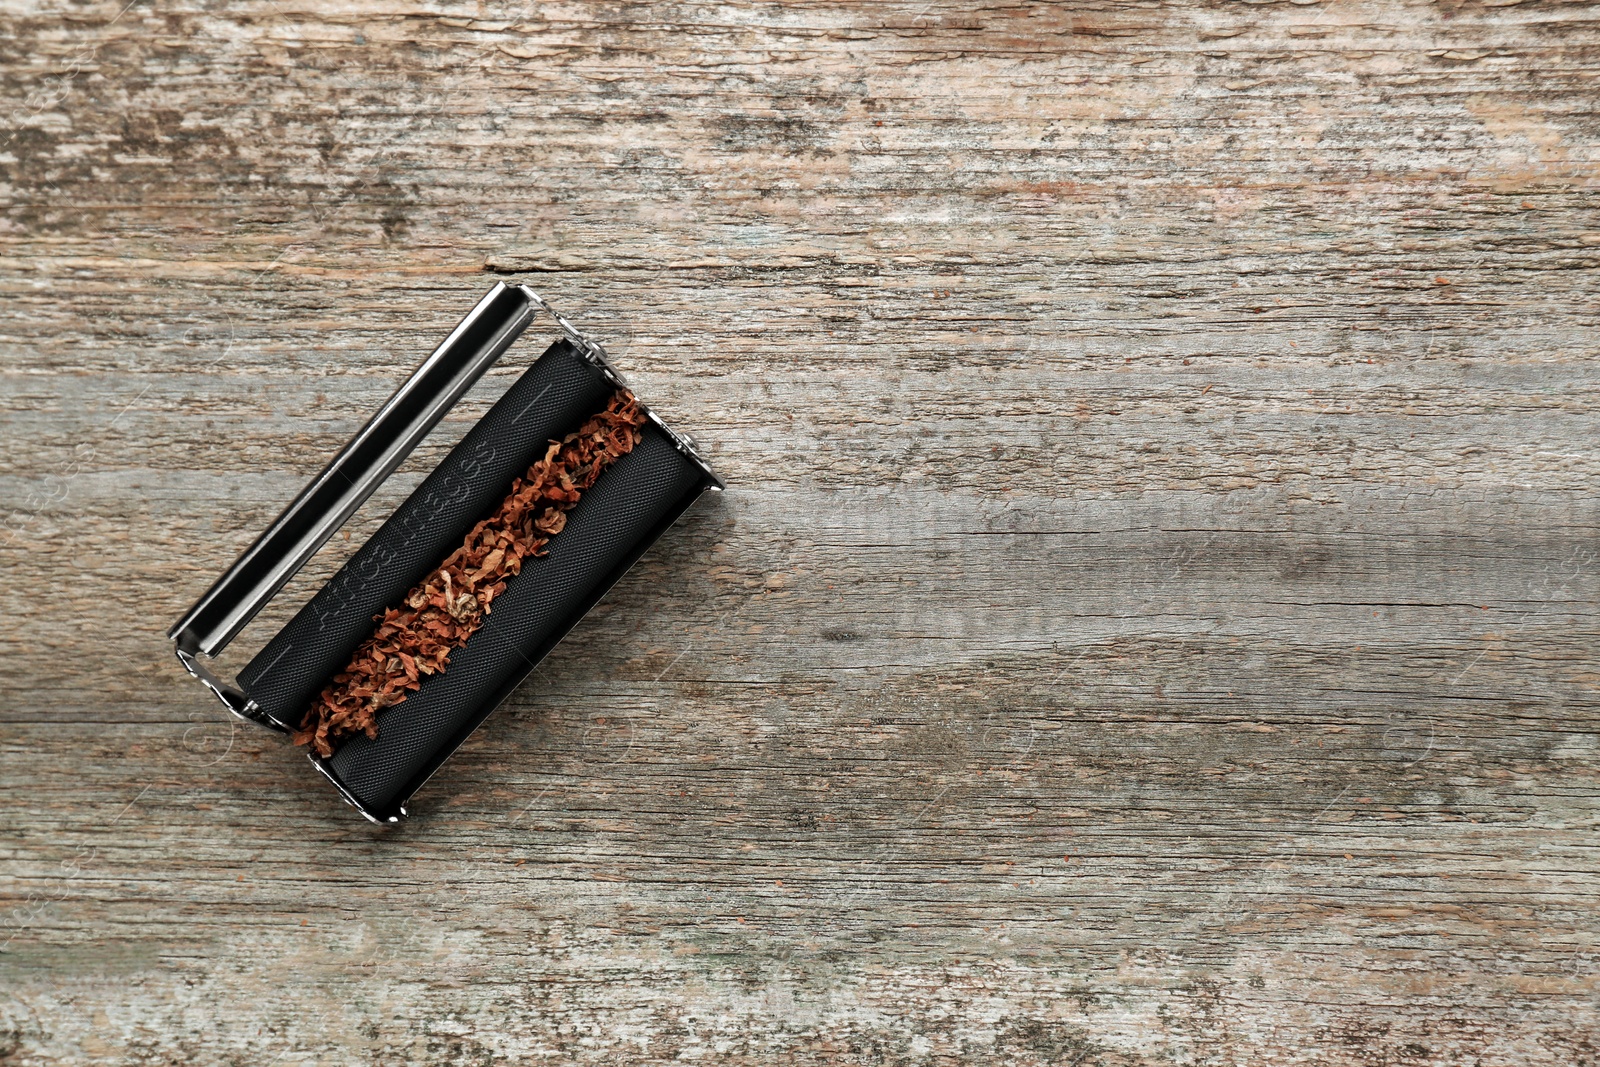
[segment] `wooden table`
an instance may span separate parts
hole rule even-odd
[[[42,0],[4,15],[3,512],[0,1062],[19,1064],[1317,1064],[1594,1064],[1600,1056],[1600,531],[1597,317],[1600,7],[1564,3],[593,4]],[[278,737],[238,726],[174,662],[162,633],[496,278],[526,280],[605,340],[646,399],[705,443],[731,490],[677,527],[417,798],[410,822],[387,833],[360,822]],[[358,543],[537,349],[525,344],[349,527]],[[350,550],[337,539],[220,661],[235,671]]]

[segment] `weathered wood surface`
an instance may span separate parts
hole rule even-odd
[[[38,3],[4,13],[3,382],[0,712],[4,717],[0,1061],[19,1064],[559,1063],[1594,1064],[1600,1057],[1600,721],[1596,287],[1600,9],[1559,3],[588,5],[584,3]],[[172,661],[160,634],[495,277],[521,271],[606,339],[648,399],[703,440],[733,488],[675,530],[423,793],[397,832],[361,824],[277,738],[230,725]],[[465,411],[351,527],[360,537],[466,423]],[[271,613],[280,621],[346,551],[335,541]],[[271,630],[265,618],[223,660],[235,669]]]

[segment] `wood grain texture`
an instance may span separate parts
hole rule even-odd
[[[1596,326],[1599,7],[1557,2],[658,4],[300,0],[27,1],[2,14],[0,506],[0,775],[0,1063],[31,1064],[549,1063],[1571,1065],[1600,1063],[1600,470]],[[172,661],[161,634],[496,277],[524,277],[607,341],[643,396],[702,441],[732,488],[676,528],[417,798],[411,823],[388,833],[361,824],[277,738],[232,725]],[[518,369],[498,370],[350,527],[362,538]],[[222,660],[235,669],[349,551],[336,540]]]

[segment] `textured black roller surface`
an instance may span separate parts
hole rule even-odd
[[[242,689],[274,719],[291,728],[298,727],[311,700],[373,630],[374,616],[394,605],[457,546],[467,529],[496,506],[519,474],[544,454],[548,441],[572,431],[603,405],[614,387],[564,339],[549,347],[376,532],[237,676]]]
[[[453,652],[446,672],[428,678],[403,702],[380,713],[376,741],[360,735],[347,739],[325,764],[369,813],[390,814],[508,693],[652,540],[707,485],[704,473],[676,449],[653,424],[645,426],[640,444],[606,470],[574,507],[562,532],[550,540],[547,555],[527,562],[496,599],[483,626]]]

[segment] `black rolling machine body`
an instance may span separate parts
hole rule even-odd
[[[284,733],[299,728],[310,704],[373,632],[374,621],[431,573],[555,441],[573,432],[625,385],[602,351],[526,286],[499,284],[486,294],[450,335],[168,634],[184,667],[242,718]],[[571,508],[559,536],[506,583],[476,631],[450,655],[448,670],[427,677],[402,701],[380,711],[378,737],[350,736],[327,758],[311,753],[312,762],[364,816],[384,824],[404,818],[406,801],[671,524],[705,492],[724,485],[684,437],[642,406],[636,444],[607,467]],[[342,568],[240,672],[235,686],[218,679],[206,661],[220,652],[399,464],[542,310],[552,316],[564,334],[531,365]]]

